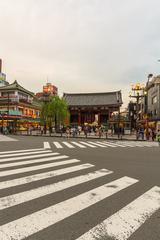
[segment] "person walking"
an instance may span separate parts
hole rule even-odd
[[[156,133],[154,127],[153,129],[152,127],[151,132],[152,141],[154,141],[156,137]]]
[[[158,129],[157,136],[157,140],[159,144],[160,147],[160,129]]]

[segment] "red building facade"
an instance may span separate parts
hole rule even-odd
[[[96,123],[99,125],[103,124],[105,125],[109,123],[110,117],[113,112],[118,111],[120,107],[122,104],[122,100],[121,91],[116,91],[116,92],[94,93],[84,93],[74,94],[64,93],[63,97],[66,101],[69,107],[70,115],[70,124],[73,125],[77,125],[92,124]]]

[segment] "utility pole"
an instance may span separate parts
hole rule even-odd
[[[136,129],[136,133],[138,132],[139,116],[139,109],[140,99],[145,97],[145,88],[142,84],[136,83],[138,84],[132,85],[132,91],[129,96],[131,98],[135,98],[136,102],[136,125],[135,123]]]

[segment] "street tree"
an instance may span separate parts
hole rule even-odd
[[[54,125],[55,127],[56,132],[60,127],[60,126],[65,124],[65,121],[69,116],[68,106],[66,102],[63,98],[58,97],[60,96],[55,96],[51,98],[50,102],[46,103],[43,104],[41,114],[41,118],[44,125],[45,127],[45,122],[48,127],[49,127],[51,133],[51,130]]]

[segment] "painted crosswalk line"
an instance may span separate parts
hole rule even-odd
[[[38,211],[5,224],[1,226],[0,233],[3,240],[11,239],[14,240],[20,240],[28,237],[35,233],[36,233],[74,214],[78,213],[78,212],[87,208],[120,191],[138,182],[138,180],[131,178],[127,177],[123,177],[119,179],[106,184],[79,195],[44,209]]]
[[[53,142],[53,144],[54,144],[56,148],[63,148],[63,146],[58,142]]]
[[[124,145],[122,145],[122,142],[111,142],[109,143],[117,147],[127,147]]]
[[[160,209],[160,187],[155,186],[151,189],[129,204],[113,215],[105,220],[100,224],[95,227],[77,239],[78,240],[91,240],[100,239],[107,238],[105,239],[111,238],[117,240],[126,240],[147,220],[158,210]]]
[[[0,164],[4,162],[7,163],[5,162],[9,162],[21,160],[25,160],[39,158],[43,158],[49,156],[47,157],[51,156],[49,157],[53,156],[58,155],[60,154],[58,153],[48,152],[50,153],[42,154],[32,155],[28,156],[18,157],[13,157],[0,159]]]
[[[87,143],[89,142],[80,141],[81,144],[88,146],[92,148],[97,148],[97,146]]]
[[[0,156],[2,154],[9,154],[15,153],[19,153],[23,152],[21,153],[26,152],[39,151],[44,151],[44,148],[38,148],[36,149],[30,149],[18,150],[10,151],[6,151],[0,152]]]
[[[0,182],[0,190],[3,189],[13,187],[20,185],[26,184],[37,181],[62,175],[66,174],[80,171],[86,169],[94,167],[94,165],[93,164],[85,163],[87,164],[82,164],[70,167],[60,169],[46,172],[45,173],[41,173],[32,175],[29,175],[29,176],[16,179]]]
[[[46,149],[50,149],[51,147],[49,142],[44,142],[44,148]]]
[[[85,148],[87,147],[83,145],[78,142],[74,142],[72,141],[71,143],[81,148]]]
[[[0,155],[0,161],[2,157],[5,158],[3,157],[8,157],[21,156],[25,156],[29,155],[33,154],[31,155],[42,153],[40,154],[52,152],[51,150],[45,150],[44,148],[44,150],[40,152],[38,151],[29,152],[21,153],[6,154],[4,154]]]
[[[62,156],[54,156],[58,154],[53,154],[53,156],[51,157],[47,157],[49,158],[45,157],[44,159],[44,157],[40,159],[29,160],[25,161],[16,162],[0,164],[0,169],[6,168],[9,167],[13,167],[17,166],[17,167],[26,165],[38,163],[40,164],[44,163],[48,161],[52,161],[60,159],[68,158],[68,156],[64,155],[65,156],[60,155]]]
[[[127,142],[123,140],[121,141],[119,140],[118,142],[117,140],[113,141],[104,140],[102,141],[91,141],[87,140],[89,141],[72,141],[66,142],[68,141],[57,142],[53,142],[53,145],[58,149],[62,149],[65,147],[67,147],[71,149],[75,149],[75,147],[82,148],[95,148],[100,147],[105,148],[109,147],[110,148],[126,148],[141,147],[139,148],[148,147],[158,147],[158,145],[155,141],[154,143],[150,142],[145,142],[127,141]]]
[[[106,141],[105,142],[103,141],[104,142],[99,142],[97,143],[102,143],[102,144],[107,146],[108,147],[116,148],[117,146],[114,145]]]
[[[76,147],[70,144],[71,143],[64,141],[66,142],[61,142],[69,148],[74,148]]]
[[[40,170],[52,167],[64,165],[69,164],[75,163],[80,161],[81,160],[73,159],[69,159],[69,160],[54,162],[46,164],[35,166],[26,167],[18,169],[8,170],[0,172],[0,177],[2,177],[12,175],[23,173],[39,170]],[[63,159],[68,158],[68,156],[60,156],[59,159]]]
[[[88,141],[88,143],[98,146],[104,148],[108,147],[106,146],[101,143],[94,142]]]
[[[106,169],[102,169],[100,170],[83,175],[82,175],[65,180],[52,184],[41,187],[27,191],[15,194],[5,197],[0,198],[0,210],[14,206],[31,200],[50,194],[69,188],[77,185],[80,184],[91,181],[93,180],[107,175],[113,173],[113,172]]]

